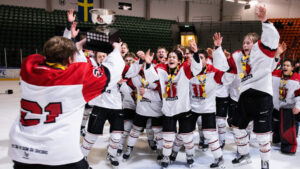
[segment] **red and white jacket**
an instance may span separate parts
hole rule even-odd
[[[191,109],[189,97],[189,80],[193,77],[200,73],[202,69],[202,64],[201,59],[198,64],[193,57],[192,63],[184,62],[179,68],[172,84],[168,92],[168,97],[162,99],[163,104],[162,109],[163,114],[170,117],[185,112],[189,111]],[[149,69],[144,69],[145,76],[148,81],[154,81],[159,80],[160,85],[161,89],[161,96],[166,92],[166,87],[168,83],[168,68],[167,64],[158,64],[155,68],[151,65]],[[194,54],[197,55],[199,54]]]
[[[143,116],[152,117],[157,117],[162,116],[162,110],[161,112],[162,106],[162,102],[159,90],[160,90],[159,82],[157,81],[148,81],[146,78],[144,84],[148,84],[148,85],[143,87],[145,87],[145,92],[141,100],[137,97],[136,104],[136,113]],[[142,81],[142,75],[144,70],[142,68],[141,70],[137,76],[131,78],[131,83],[127,83],[132,87],[133,87],[137,89],[137,96],[141,96],[140,95],[139,88],[143,86]]]
[[[272,82],[272,75],[274,60],[275,53],[278,46],[280,36],[278,32],[272,23],[262,23],[262,31],[261,40],[254,44],[252,48],[246,70],[247,74],[244,78],[241,79],[240,90],[241,95],[245,91],[251,88],[253,89],[273,95]],[[243,72],[242,65],[241,60],[242,62],[242,55],[238,52],[233,53],[229,60],[229,65],[234,65],[231,67],[238,75]]]
[[[216,94],[217,84],[223,85],[221,84],[227,84],[227,85],[231,83],[234,77],[234,74],[229,73],[221,71],[217,69],[213,66],[207,64],[205,69],[204,67],[202,71],[202,72],[198,74],[203,80],[204,70],[206,69],[206,79],[205,88],[206,98],[203,97],[203,90],[197,76],[192,78],[189,83],[190,93],[191,110],[194,112],[199,113],[215,113],[216,111]]]
[[[280,93],[280,82],[282,74],[283,73],[282,70],[277,70],[272,73],[273,89],[273,100],[274,108],[278,110],[281,108],[287,108],[291,109],[295,107],[299,109],[300,111],[300,75],[297,73],[293,73],[293,74],[287,81],[283,94],[283,99],[281,100],[279,99]]]
[[[92,99],[102,94],[108,84],[116,83],[116,77],[121,75],[124,65],[121,55],[112,55],[109,57],[105,67],[94,68],[91,64],[82,62],[70,64],[66,70],[56,69],[44,65],[45,57],[41,55],[35,54],[27,57],[23,62],[21,68],[21,108],[20,115],[13,124],[10,131],[10,138],[9,155],[13,160],[24,163],[29,164],[59,165],[76,162],[84,158],[80,148],[80,135],[79,131],[84,109],[84,105]]]

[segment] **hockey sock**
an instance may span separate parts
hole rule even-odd
[[[218,117],[217,116],[216,121],[218,127],[219,141],[221,143],[223,143],[225,141],[226,129],[226,118],[222,117]]]
[[[258,143],[259,143],[260,149],[260,155],[262,160],[264,161],[268,161],[270,159],[271,151],[271,147],[270,143],[271,133],[257,133],[256,135]]]
[[[117,153],[118,146],[119,146],[122,135],[123,132],[121,131],[112,131],[110,134],[110,139],[108,149],[109,156],[110,155],[114,157],[116,157]]]
[[[218,134],[216,130],[203,130],[203,133],[206,140],[208,140],[209,147],[215,159],[216,159],[222,156],[222,150],[220,146],[218,138]]]
[[[84,156],[86,157],[89,153],[91,149],[96,141],[98,137],[99,136],[88,132],[87,132],[83,140],[83,142],[81,146],[81,149]]]
[[[163,156],[170,156],[172,151],[173,144],[175,139],[175,133],[173,132],[163,132]]]
[[[144,128],[133,125],[132,129],[131,130],[129,135],[128,140],[127,146],[134,147],[136,143],[137,139],[138,139],[142,129]]]
[[[234,126],[233,130],[235,138],[237,145],[237,149],[239,154],[244,155],[249,153],[249,137],[245,129],[239,129],[235,127]]]

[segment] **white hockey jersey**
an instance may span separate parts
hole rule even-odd
[[[197,63],[193,57],[192,63],[186,62],[179,66],[177,73],[169,90],[166,93],[166,89],[168,82],[168,64],[160,64],[156,66],[156,72],[151,64],[150,68],[144,70],[145,76],[148,81],[152,81],[159,80],[160,85],[161,89],[161,94],[162,96],[167,94],[167,96],[163,98],[163,104],[162,111],[165,116],[173,116],[185,112],[189,111],[191,109],[189,97],[189,80],[194,76],[200,73],[202,69],[202,62]],[[194,54],[197,55],[199,54]]]
[[[144,83],[144,85],[142,81],[143,75],[143,68],[138,75],[132,78],[131,77],[132,83],[137,90],[137,98],[136,104],[137,102],[136,109],[136,113],[142,115],[142,116],[153,117],[157,117],[162,116],[162,110],[161,112],[162,106],[162,102],[161,97],[159,91],[159,85],[158,81],[149,81],[145,79]],[[140,95],[139,88],[143,86],[145,88],[145,92],[143,96]]]
[[[106,64],[106,67],[94,68],[88,63],[76,63],[70,64],[66,70],[56,69],[48,67],[44,65],[45,57],[41,55],[35,54],[29,56],[23,61],[20,74],[21,78],[21,110],[20,115],[13,124],[10,131],[10,137],[9,156],[16,161],[29,164],[60,165],[77,162],[82,159],[83,155],[80,148],[80,126],[83,115],[84,106],[87,102],[101,94],[109,81],[110,85],[116,81],[114,78],[121,75],[124,65],[121,55],[111,55],[108,59],[110,64]]]
[[[127,83],[128,83],[128,79],[122,79],[124,80],[120,88],[120,91],[122,95],[122,108],[125,109],[129,109],[136,110],[136,106],[135,102],[136,98],[135,93],[136,95],[135,89],[130,87]]]
[[[122,99],[118,82],[122,79],[122,74],[120,74],[120,75],[113,78],[118,79],[120,80],[115,80],[114,83],[110,83],[102,94],[91,100],[88,104],[92,106],[96,106],[105,108],[110,109],[122,109]],[[102,65],[106,66],[110,60],[108,59],[106,59],[110,57],[110,55],[117,55],[121,54],[117,51],[115,49],[113,52],[106,57],[103,61]],[[123,68],[122,72],[124,72],[124,70]],[[123,67],[124,69],[124,65]]]
[[[216,111],[216,96],[218,85],[222,85],[226,86],[229,85],[233,81],[235,74],[224,72],[217,69],[213,66],[208,64],[206,66],[198,76],[194,77],[190,80],[189,86],[190,90],[190,96],[191,108],[193,112],[200,113],[215,113]],[[203,92],[203,88],[201,85],[201,81],[205,81],[205,88]]]
[[[274,57],[279,41],[279,35],[276,29],[272,23],[262,23],[262,31],[261,40],[254,44],[252,48],[246,70],[247,74],[241,79],[240,92],[241,94],[245,91],[251,88],[253,89],[273,95],[272,82],[272,74],[273,69]],[[239,75],[243,73],[242,64],[242,55],[233,53],[229,60],[229,65],[235,65],[231,68]]]
[[[300,111],[300,75],[297,73],[293,73],[293,75],[287,80],[285,85],[284,88],[283,86],[284,80],[281,81],[282,75],[282,70],[277,70],[272,73],[273,87],[274,94],[273,95],[273,100],[274,108],[278,110],[281,108],[287,108],[291,109],[295,107],[297,107]],[[282,97],[284,98],[280,99],[280,87],[282,87]]]

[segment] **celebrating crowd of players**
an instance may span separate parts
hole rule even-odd
[[[150,148],[157,151],[157,160],[163,169],[174,162],[181,147],[185,148],[187,165],[193,167],[195,150],[193,133],[197,124],[200,138],[199,146],[203,149],[209,148],[213,155],[214,161],[209,168],[225,168],[222,150],[225,145],[226,121],[232,127],[237,149],[237,156],[232,161],[233,165],[243,165],[251,162],[249,151],[249,134],[253,129],[259,146],[262,169],[269,169],[269,163],[271,151],[271,140],[275,143],[281,143],[281,152],[286,153],[296,153],[297,143],[296,137],[297,119],[300,109],[300,96],[299,74],[293,71],[293,60],[284,60],[280,69],[280,61],[279,57],[286,49],[285,43],[279,44],[279,35],[273,24],[268,21],[265,7],[258,7],[257,16],[262,23],[262,34],[260,39],[256,33],[249,33],[244,37],[242,50],[236,51],[230,55],[227,51],[222,49],[222,37],[220,33],[215,33],[213,37],[214,49],[200,50],[192,40],[188,48],[177,48],[169,53],[163,46],[157,49],[156,58],[149,50],[145,53],[139,50],[136,55],[129,51],[127,44],[113,43],[114,50],[109,54],[100,52],[82,51],[85,39],[75,43],[69,39],[74,39],[78,34],[73,10],[68,11],[68,25],[64,33],[64,37],[53,37],[44,44],[44,56],[36,54],[28,56],[22,63],[21,74],[21,82],[22,94],[20,115],[11,129],[9,155],[14,160],[14,169],[35,168],[43,169],[54,168],[79,168],[85,169],[89,168],[86,158],[91,150],[99,135],[103,134],[104,125],[107,119],[110,124],[110,135],[107,153],[107,159],[115,169],[119,164],[117,156],[121,155],[125,162],[129,158],[141,133],[145,130],[147,134]],[[83,137],[83,141],[80,145],[79,129]]]

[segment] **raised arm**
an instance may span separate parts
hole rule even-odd
[[[67,26],[64,31],[63,37],[65,37],[69,39],[70,39],[72,38],[71,27],[76,18],[76,14],[75,16],[74,11],[73,9],[70,9],[67,14],[68,22],[67,21]],[[75,38],[77,36],[76,34]],[[79,30],[78,31],[79,33]]]
[[[221,44],[222,46],[222,42],[223,38],[219,32],[216,32],[213,37],[214,45],[215,45],[215,49],[212,54],[213,58],[213,66],[218,69],[222,71],[227,71],[229,68],[226,57],[224,53]]]
[[[146,63],[144,67],[144,72],[146,80],[150,82],[148,83],[152,83],[159,80],[159,77],[157,73],[152,64],[152,62],[154,54],[150,55],[150,49],[146,52],[145,57],[145,61]]]
[[[190,68],[193,76],[197,76],[202,70],[202,62],[198,54],[198,50],[196,42],[193,40],[191,40],[189,46],[190,44],[190,47],[194,54],[193,54],[191,66]]]
[[[113,43],[114,50],[106,57],[102,63],[103,66],[108,69],[108,70],[110,74],[110,83],[108,84],[108,88],[118,83],[122,77],[122,73],[124,69],[125,65],[125,64],[122,57],[120,52],[121,50],[121,45],[122,44],[114,42],[116,43]]]
[[[262,31],[261,40],[259,40],[258,44],[260,49],[268,56],[272,58],[275,56],[276,51],[278,47],[279,41],[280,36],[277,30],[272,23],[268,21],[266,13],[266,8],[260,6],[258,7],[258,11],[256,14],[259,19],[262,23]]]

